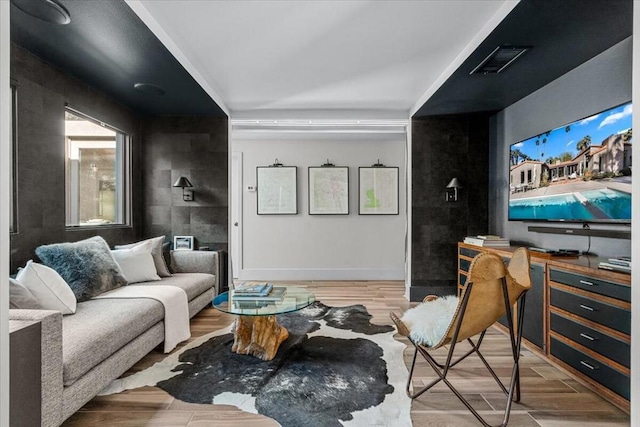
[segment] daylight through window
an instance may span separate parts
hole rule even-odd
[[[65,116],[66,158],[66,218],[67,226],[86,226],[121,225],[129,223],[127,211],[125,177],[127,170],[127,154],[128,138],[126,134],[102,123],[98,122],[72,110],[66,110]]]

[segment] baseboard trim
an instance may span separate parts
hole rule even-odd
[[[375,269],[367,268],[319,268],[297,268],[249,269],[246,268],[239,271],[239,280],[404,280],[404,268]]]

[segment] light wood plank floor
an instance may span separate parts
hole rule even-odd
[[[523,349],[521,361],[522,401],[512,409],[510,426],[577,426],[584,427],[629,426],[628,416],[528,350]],[[112,426],[275,426],[275,422],[263,416],[242,412],[234,407],[221,405],[199,405],[182,402],[156,387],[147,387],[109,396],[94,398],[64,424],[68,427],[97,425]],[[393,311],[399,314],[411,306],[404,297],[404,283],[379,281],[375,282],[302,282],[290,283],[308,288],[324,303],[331,306],[364,304],[373,316],[373,322],[379,324],[392,324],[388,312]],[[491,423],[501,422],[500,410],[504,408],[503,396],[478,359],[472,355],[468,360],[457,366],[450,375],[451,380],[460,390]],[[431,391],[413,401],[411,415],[415,426],[443,426],[459,427],[479,425],[477,421],[444,385],[438,385]],[[483,345],[483,353],[501,377],[506,379],[510,374],[509,354],[510,350],[508,338],[496,330],[490,330]],[[192,339],[231,324],[233,317],[208,307],[191,320]],[[165,357],[157,348],[133,367],[126,375],[146,368]],[[423,360],[416,368],[416,387],[436,377]],[[405,362],[409,367],[413,353],[412,347],[405,350]]]

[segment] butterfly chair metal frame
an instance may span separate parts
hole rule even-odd
[[[399,333],[406,336],[413,345],[415,349],[406,389],[407,393],[413,400],[443,381],[455,395],[484,426],[491,427],[453,385],[447,378],[448,371],[473,353],[477,355],[507,397],[507,402],[501,426],[507,426],[513,401],[518,403],[521,397],[520,388],[519,364],[523,322],[527,288],[516,298],[518,310],[516,326],[514,325],[512,308],[513,304],[509,297],[507,280],[514,280],[506,270],[506,274],[499,278],[501,283],[505,313],[507,318],[509,336],[514,363],[509,386],[506,387],[480,352],[480,347],[488,328],[484,329],[475,343],[470,337],[465,340],[471,345],[471,349],[463,355],[453,361],[453,357],[459,335],[467,310],[468,304],[474,288],[474,282],[468,281],[464,287],[462,299],[459,304],[457,313],[454,317],[455,324],[451,325],[453,334],[450,338],[450,347],[444,364],[438,363],[428,351],[438,348],[443,344],[428,348],[414,341],[409,335],[409,331],[395,313],[391,313],[391,317],[398,328]],[[410,387],[418,353],[422,355],[439,377],[412,394]],[[527,270],[529,265],[529,254],[523,249],[526,260]],[[429,301],[438,297],[432,296],[427,296],[424,301]],[[494,256],[502,262],[502,259],[495,255]],[[478,281],[477,286],[483,286]],[[527,272],[526,279],[530,280]],[[490,255],[485,253],[480,255]]]

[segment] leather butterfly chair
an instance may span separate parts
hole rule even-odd
[[[400,334],[407,337],[415,347],[415,351],[406,389],[409,396],[413,399],[419,396],[441,381],[445,383],[458,398],[484,426],[490,426],[450,382],[447,378],[449,370],[472,354],[476,353],[508,398],[501,426],[506,426],[508,422],[512,403],[520,401],[519,361],[526,292],[531,287],[529,254],[525,248],[520,248],[513,253],[508,268],[498,255],[491,253],[482,253],[476,256],[470,266],[467,281],[462,290],[456,310],[445,334],[438,344],[428,347],[416,342],[410,336],[410,330],[394,312],[390,314]],[[487,329],[505,314],[508,320],[509,334],[514,363],[510,383],[508,387],[503,384],[480,352],[480,348]],[[409,390],[418,352],[422,355],[439,377],[413,394]],[[428,353],[445,345],[450,345],[445,364],[440,364]],[[472,347],[469,351],[454,361],[453,356],[456,344],[466,339]],[[514,318],[512,308],[517,301],[518,312],[517,319],[514,326]],[[427,303],[439,297],[431,295],[423,299]],[[476,343],[470,339],[480,333]]]

